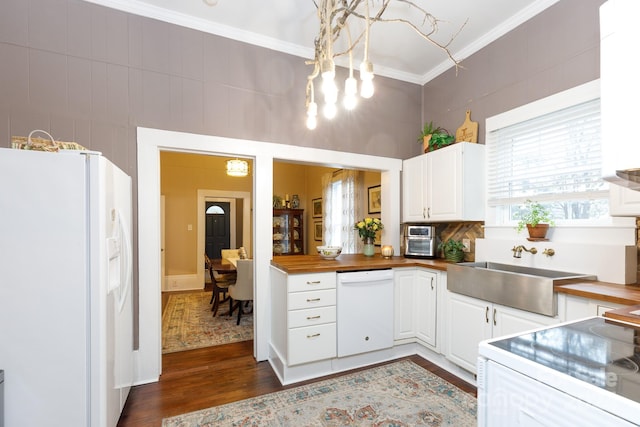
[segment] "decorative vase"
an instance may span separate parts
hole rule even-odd
[[[426,153],[428,152],[430,148],[429,146],[432,135],[430,134],[423,137],[423,152]]]
[[[293,209],[298,209],[300,205],[300,200],[298,195],[296,194],[294,194],[292,200],[291,205]]]
[[[375,252],[374,239],[375,238],[369,237],[365,237],[363,240],[364,245],[363,248],[363,255],[368,256],[373,256]]]

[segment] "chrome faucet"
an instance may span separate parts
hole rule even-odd
[[[516,258],[521,258],[521,254],[523,250],[532,254],[537,254],[537,250],[534,246],[529,249],[522,245],[517,245],[519,246],[514,246],[512,250],[513,252],[513,257]]]

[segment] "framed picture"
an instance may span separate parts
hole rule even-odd
[[[322,216],[322,198],[312,199],[312,214],[313,218],[321,218]]]
[[[378,186],[368,187],[368,213],[372,214],[381,212],[381,187],[379,184]]]
[[[322,237],[323,225],[322,221],[314,221],[314,240],[317,241],[322,241]]]

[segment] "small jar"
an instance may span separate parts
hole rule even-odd
[[[386,259],[388,259],[392,257],[394,253],[394,251],[393,246],[389,245],[385,245],[381,247],[381,255]]]

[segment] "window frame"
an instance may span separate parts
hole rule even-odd
[[[485,143],[490,144],[492,131],[516,124],[600,98],[600,80],[597,79],[586,83],[529,103],[487,118],[485,124]],[[489,200],[488,185],[485,196],[486,206],[485,225],[495,227],[513,227],[517,224],[517,220],[504,220],[499,214],[500,206],[490,206]],[[607,218],[598,219],[556,220],[556,225],[567,226],[600,226],[613,224],[610,214]],[[488,161],[488,149],[487,152],[487,172],[490,168]]]

